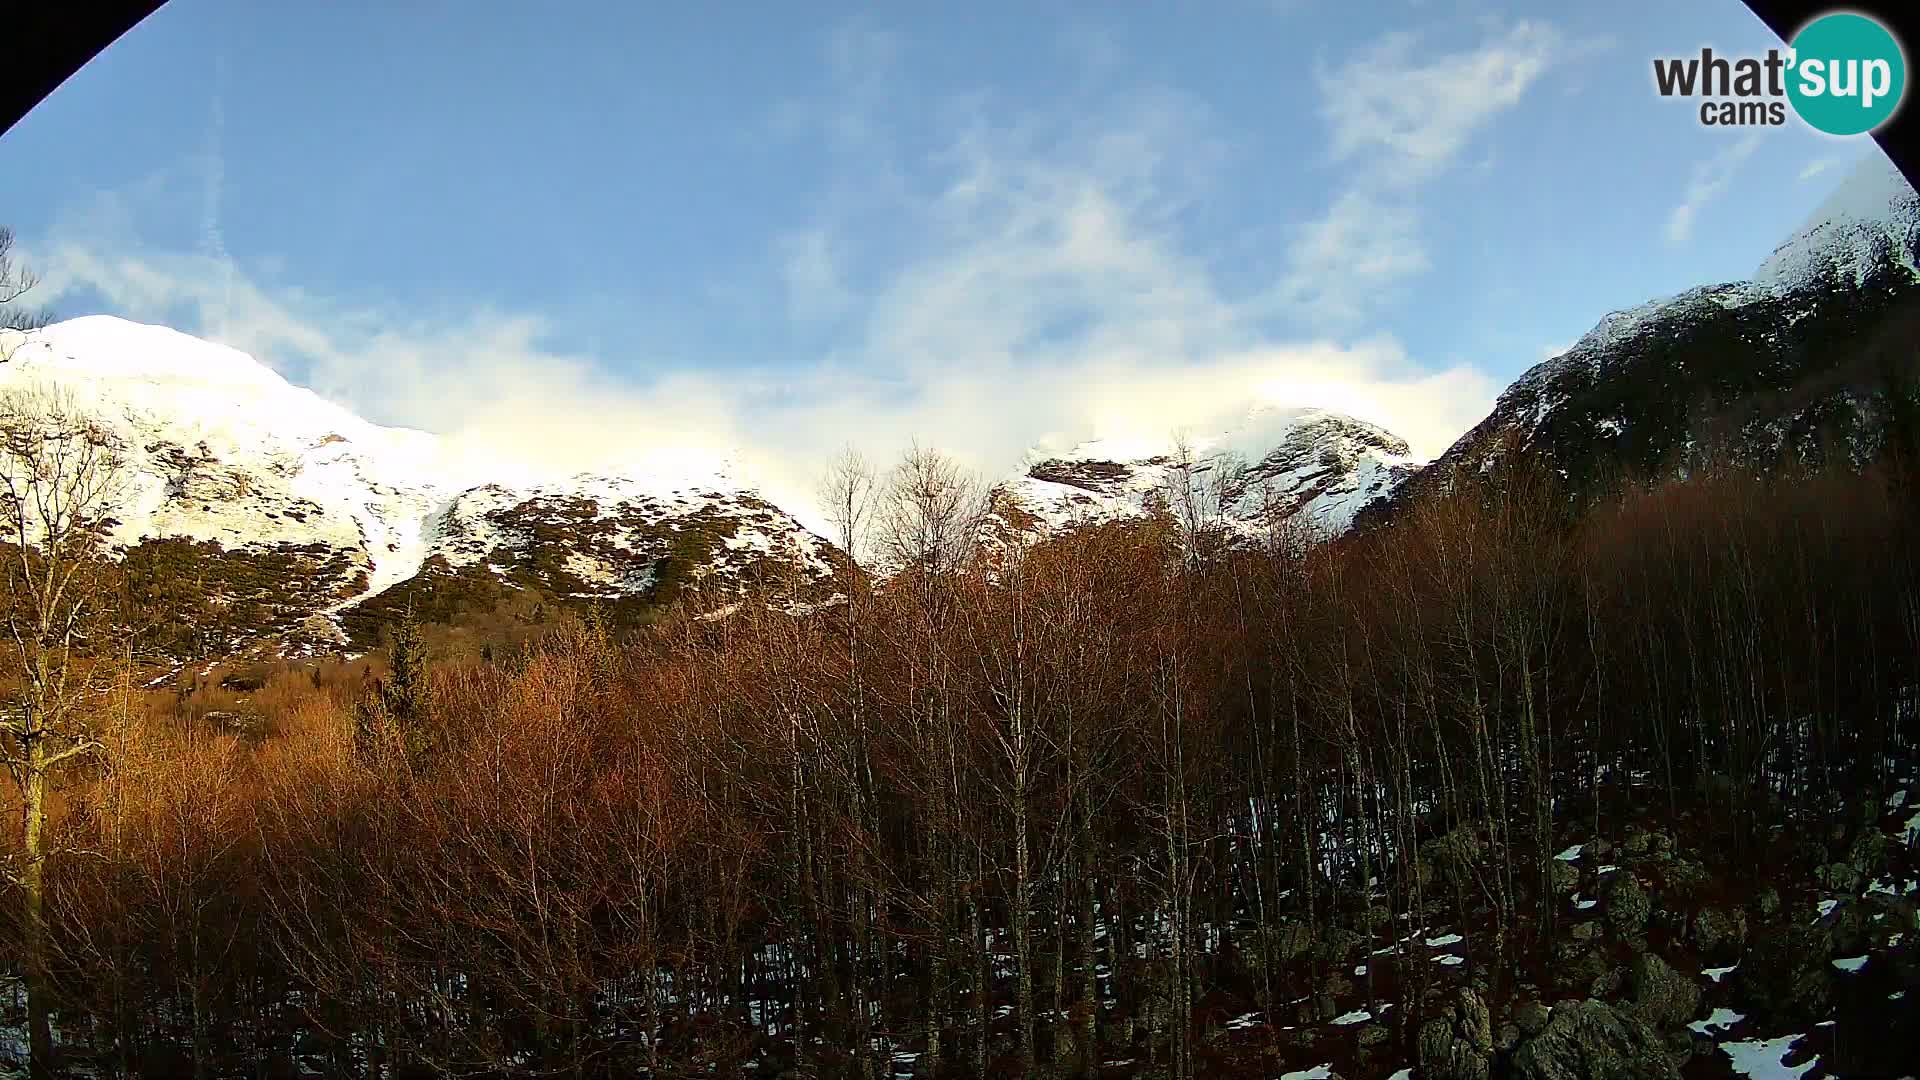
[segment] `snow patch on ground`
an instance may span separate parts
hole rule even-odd
[[[1753,1040],[1722,1043],[1719,1048],[1731,1059],[1733,1071],[1756,1080],[1797,1080],[1815,1067],[1818,1062],[1817,1057],[1795,1066],[1783,1064],[1794,1044],[1805,1036],[1800,1034],[1784,1036],[1769,1040]]]
[[[1723,1007],[1716,1007],[1707,1018],[1689,1024],[1690,1029],[1698,1033],[1711,1035],[1731,1028],[1745,1020],[1744,1015]]]

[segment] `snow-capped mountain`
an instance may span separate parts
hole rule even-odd
[[[503,485],[429,433],[378,426],[299,387],[244,353],[169,329],[104,316],[63,322],[12,343],[0,385],[46,385],[74,394],[115,429],[128,461],[112,539],[133,566],[152,565],[154,578],[193,574],[219,610],[247,609],[233,635],[262,630],[327,636],[383,595],[391,603],[440,579],[486,574],[501,589],[569,598],[661,600],[694,584],[728,595],[754,576],[779,573],[802,584],[825,585],[843,563],[835,549],[721,469],[631,476],[584,475],[538,483]]]
[[[1838,452],[1859,460],[1877,451],[1892,436],[1891,419],[1913,395],[1911,379],[1920,369],[1920,197],[1887,158],[1873,153],[1743,282],[1705,286],[1608,315],[1566,352],[1530,369],[1502,393],[1490,415],[1405,486],[1397,497],[1366,509],[1368,520],[1388,516],[1402,498],[1451,483],[1453,477],[1491,473],[1512,454],[1545,461],[1576,487],[1602,481],[1606,475],[1651,475],[1708,457],[1757,465]]]
[[[1186,439],[1184,450],[1172,440],[1099,439],[1056,452],[1044,447],[1029,452],[1023,470],[994,488],[994,514],[1004,526],[1039,536],[1084,523],[1138,518],[1162,506],[1177,515],[1195,512],[1245,536],[1257,536],[1283,521],[1292,521],[1321,536],[1343,533],[1361,507],[1391,492],[1417,464],[1403,440],[1372,424],[1325,410],[1261,407],[1230,428]],[[1193,503],[1193,512],[1175,504]]]

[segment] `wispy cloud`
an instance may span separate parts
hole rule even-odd
[[[1561,33],[1550,24],[1523,19],[1507,27],[1494,29],[1472,47],[1451,52],[1429,52],[1420,35],[1404,32],[1389,33],[1341,64],[1320,67],[1315,78],[1322,98],[1321,110],[1332,134],[1332,154],[1336,160],[1360,159],[1370,172],[1369,181],[1382,186],[1412,186],[1451,166],[1472,138],[1502,112],[1520,103],[1534,85],[1565,52]]]
[[[1691,239],[1696,220],[1701,213],[1723,194],[1736,176],[1740,168],[1759,146],[1761,135],[1755,131],[1727,145],[1693,167],[1682,201],[1668,215],[1663,230],[1666,241],[1672,245],[1683,245]]]
[[[780,252],[780,273],[786,287],[789,313],[795,322],[812,323],[832,320],[844,314],[853,301],[853,296],[843,279],[834,235],[828,230],[816,227],[797,230],[785,234],[777,242]]]
[[[1841,163],[1843,159],[1837,156],[1827,156],[1813,159],[1802,169],[1797,178],[1801,182],[1806,182],[1827,172],[1837,165]]]
[[[863,146],[883,136],[875,127],[885,105],[889,87],[901,58],[902,42],[898,35],[863,19],[852,19],[835,26],[827,33],[823,50],[823,70],[834,92],[826,98],[790,98],[779,103],[772,112],[775,131],[786,136],[811,137],[822,135],[842,146]]]
[[[1544,22],[1524,20],[1505,26],[1491,26],[1476,44],[1450,52],[1430,50],[1421,34],[1389,33],[1337,64],[1317,64],[1315,80],[1329,134],[1331,160],[1350,169],[1344,188],[1320,218],[1300,225],[1280,291],[1281,300],[1317,326],[1350,329],[1394,296],[1393,287],[1425,271],[1431,265],[1422,244],[1419,190],[1424,183],[1457,166],[1464,151],[1502,113],[1518,105],[1548,70],[1571,54],[1560,31]]]

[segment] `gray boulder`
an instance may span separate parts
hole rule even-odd
[[[1421,1029],[1418,1042],[1418,1054],[1422,1075],[1430,1080],[1487,1080],[1491,1073],[1494,1042],[1490,1011],[1481,995],[1471,988],[1462,988],[1456,994],[1455,1003],[1446,1014],[1429,1021]]]
[[[1731,979],[1736,1001],[1749,1011],[1757,1013],[1769,1020],[1787,1024],[1811,1023],[1826,1018],[1831,1005],[1834,971],[1829,964],[1834,939],[1828,929],[1789,923],[1756,937]]]
[[[1554,895],[1562,897],[1569,896],[1577,890],[1580,879],[1579,871],[1569,863],[1557,859],[1552,861],[1549,870],[1550,887]]]
[[[1701,910],[1692,917],[1690,928],[1691,939],[1702,955],[1711,962],[1723,962],[1735,959],[1746,940],[1748,927],[1745,912],[1739,909],[1728,910],[1709,907]]]
[[[1870,827],[1862,831],[1850,847],[1845,861],[1863,878],[1870,879],[1883,873],[1887,866],[1890,844],[1886,835],[1877,828]]]
[[[1522,1043],[1513,1054],[1511,1074],[1520,1080],[1678,1080],[1679,1072],[1672,1056],[1656,1032],[1638,1017],[1593,999],[1557,1005],[1545,1030]]]
[[[1434,1019],[1422,1026],[1418,1042],[1418,1056],[1421,1076],[1427,1080],[1488,1080],[1491,1074],[1491,1059],[1489,1055],[1476,1051],[1464,1040],[1458,1038],[1447,1019]]]
[[[1691,978],[1676,971],[1654,952],[1641,951],[1632,958],[1628,966],[1628,998],[1635,1013],[1656,1029],[1678,1028],[1694,1018],[1700,999],[1700,989]]]
[[[1652,907],[1651,897],[1630,872],[1622,870],[1610,878],[1603,891],[1603,915],[1610,929],[1620,937],[1632,937],[1645,929]]]
[[[1429,866],[1440,880],[1450,886],[1464,886],[1475,880],[1475,867],[1484,858],[1486,847],[1477,824],[1463,824],[1449,832],[1422,845],[1419,859]]]
[[[1532,1037],[1538,1035],[1547,1027],[1551,1017],[1551,1008],[1537,1001],[1524,1001],[1515,1007],[1512,1014],[1514,1023],[1525,1037]]]

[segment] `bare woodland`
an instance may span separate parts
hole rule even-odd
[[[800,611],[767,596],[689,597],[644,630],[619,634],[591,611],[513,655],[437,653],[411,617],[392,629],[384,656],[279,665],[246,698],[247,726],[213,693],[162,687],[132,661],[141,631],[109,541],[122,449],[72,394],[25,386],[0,396],[0,744],[13,823],[0,840],[0,962],[19,979],[34,1074],[245,1076],[823,1076],[1095,1076],[1111,1058],[1176,1080],[1228,1072],[1213,1051],[1225,1016],[1248,1007],[1273,1022],[1326,1022],[1339,986],[1380,1018],[1383,1060],[1433,1065],[1451,1052],[1437,968],[1397,962],[1423,925],[1455,925],[1479,943],[1465,974],[1496,1007],[1556,978],[1569,870],[1554,857],[1564,842],[1650,821],[1688,830],[1719,877],[1820,859],[1818,837],[1844,844],[1876,830],[1876,798],[1912,758],[1920,645],[1917,478],[1898,449],[1866,468],[1714,470],[1580,499],[1523,470],[1426,498],[1386,526],[1321,544],[1282,524],[1255,542],[1219,524],[1232,471],[1186,463],[1148,517],[1035,538],[991,526],[989,493],[939,452],[917,447],[883,473],[850,452],[832,464],[822,492],[847,554],[882,573],[846,573],[838,603]],[[33,284],[0,231],[0,311]]]
[[[12,462],[60,452],[65,502],[8,496],[8,755],[22,824],[5,842],[11,880],[0,940],[35,993],[35,1062],[48,1012],[57,1015],[64,1056],[116,1075],[291,1075],[294,1059],[341,1076],[733,1074],[752,1063],[818,1076],[882,1077],[905,1052],[922,1075],[1092,1076],[1115,1053],[1179,1078],[1212,1074],[1207,1043],[1230,1008],[1317,1017],[1336,978],[1375,1004],[1405,1061],[1434,1008],[1432,966],[1393,964],[1408,917],[1460,925],[1486,944],[1472,966],[1493,1000],[1551,976],[1558,846],[1629,819],[1689,817],[1724,867],[1772,858],[1797,834],[1863,828],[1913,735],[1920,614],[1913,480],[1903,464],[1766,476],[1711,470],[1582,505],[1524,474],[1426,501],[1390,527],[1320,545],[1278,529],[1265,544],[1226,543],[1210,523],[1218,494],[1197,478],[1175,485],[1158,515],[1033,541],[981,532],[985,493],[939,453],[918,448],[882,475],[851,455],[835,464],[826,489],[848,550],[893,572],[846,577],[844,602],[800,615],[751,599],[720,619],[696,599],[632,636],[588,616],[513,657],[435,655],[404,625],[383,664],[284,665],[250,700],[264,727],[239,733],[209,720],[207,700],[136,691],[109,619],[116,584],[93,527],[111,451],[81,427],[9,440]]]

